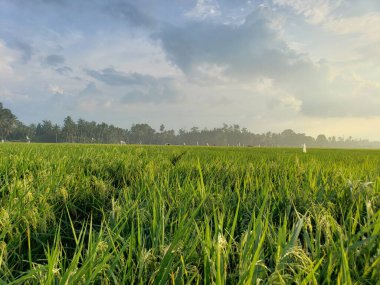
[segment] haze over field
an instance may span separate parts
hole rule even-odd
[[[206,0],[190,1],[143,1],[99,0],[94,1],[54,0],[0,0],[0,102],[13,111],[23,123],[33,123],[48,119],[60,123],[65,116],[112,123],[121,127],[128,127],[133,123],[146,122],[157,129],[162,122],[169,128],[212,127],[236,123],[256,133],[270,131],[278,132],[289,128],[315,136],[321,134],[380,140],[380,109],[380,0],[285,0],[251,1]]]

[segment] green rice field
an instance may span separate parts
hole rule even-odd
[[[0,144],[0,284],[380,284],[380,150],[348,150],[310,149],[305,155],[300,149],[214,147],[49,144]]]

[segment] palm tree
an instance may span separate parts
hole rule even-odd
[[[0,104],[0,135],[2,139],[6,139],[7,137],[17,125],[17,118],[9,109],[5,108],[3,108],[3,104],[1,102]]]
[[[64,125],[62,129],[62,133],[66,140],[66,142],[73,142],[77,132],[77,126],[76,124],[70,116],[67,116],[64,120]]]

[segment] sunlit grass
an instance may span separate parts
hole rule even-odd
[[[380,151],[308,149],[307,155],[300,149],[174,147],[72,145],[2,144],[0,150],[0,283],[7,284],[198,284],[376,284],[380,278]]]

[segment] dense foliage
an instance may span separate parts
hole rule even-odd
[[[232,125],[223,124],[222,127],[210,129],[200,129],[197,127],[193,127],[189,130],[180,129],[177,133],[173,129],[167,130],[163,124],[159,127],[159,132],[147,124],[133,124],[130,129],[125,129],[104,123],[91,122],[81,119],[74,121],[69,115],[64,119],[63,125],[53,124],[49,119],[37,124],[32,124],[28,126],[17,120],[16,116],[8,109],[4,108],[0,102],[0,139],[9,141],[18,142],[24,141],[55,143],[61,142],[76,143],[91,143],[112,144],[119,143],[142,144],[153,144],[162,145],[164,144],[185,145],[246,146],[298,146],[305,143],[309,146],[319,147],[342,148],[380,148],[380,142],[371,142],[367,140],[339,137],[327,137],[321,133],[315,138],[302,133],[297,133],[290,129],[287,129],[280,133],[275,133],[269,132],[261,134],[255,134],[236,124]]]
[[[8,109],[3,107],[2,103],[0,101],[0,139],[4,139],[5,138],[16,128],[18,121],[17,122],[17,117]]]
[[[6,144],[0,144],[0,283],[7,284],[136,284],[322,284],[376,284],[380,278],[380,151],[338,150],[310,150],[305,155],[298,149],[288,149],[151,146],[116,146],[53,144]]]
[[[60,142],[83,143],[100,143],[104,144],[124,142],[134,144],[158,144],[195,145],[238,146],[299,146],[305,143],[309,146],[345,148],[380,148],[380,142],[371,142],[367,140],[339,137],[327,137],[323,134],[319,135],[315,138],[301,133],[297,133],[290,129],[285,130],[280,133],[275,133],[269,132],[262,134],[257,134],[250,132],[245,128],[242,128],[238,125],[230,125],[224,124],[222,127],[210,129],[201,129],[194,127],[189,130],[181,129],[177,132],[171,129],[167,131],[164,125],[161,125],[159,132],[147,124],[133,124],[130,129],[124,129],[103,123],[89,122],[80,118],[76,123],[71,117],[66,117],[62,126],[54,124],[50,121],[46,120],[36,125],[26,126],[19,122],[12,130],[7,137],[10,141],[26,141],[28,136],[34,142]]]

